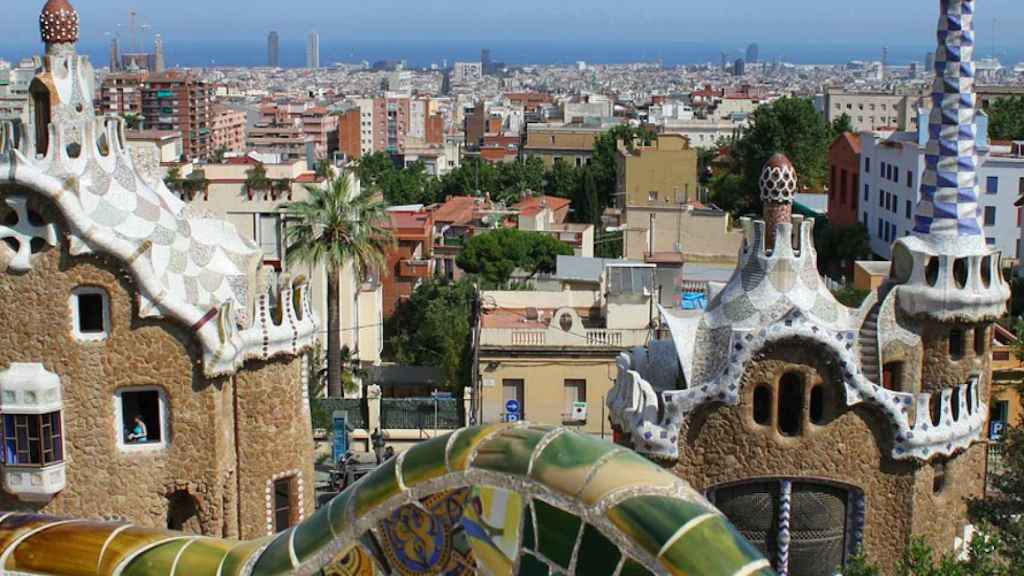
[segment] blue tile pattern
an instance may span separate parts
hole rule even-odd
[[[941,0],[941,13],[937,33],[938,45],[935,55],[935,70],[925,170],[921,185],[921,196],[916,214],[915,231],[918,235],[943,237],[982,236],[978,204],[976,129],[975,65],[973,59],[975,36],[973,25],[975,0]]]

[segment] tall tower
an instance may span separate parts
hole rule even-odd
[[[166,66],[165,61],[164,46],[161,34],[156,34],[154,40],[154,49],[155,53],[154,64],[154,72],[159,73],[164,71]]]
[[[267,44],[268,49],[267,64],[270,67],[275,68],[279,67],[279,35],[275,30],[268,33]]]
[[[320,39],[318,33],[314,32],[311,32],[308,37],[307,48],[307,68],[316,69],[320,67]]]
[[[752,43],[748,45],[746,51],[746,55],[745,59],[747,63],[755,63],[755,64],[759,62],[759,45],[756,43]]]
[[[888,65],[888,47],[883,45],[882,52],[881,65],[880,76],[883,81],[887,79]]]
[[[112,37],[110,52],[110,70],[113,72],[118,72],[121,68],[119,39],[116,35]]]

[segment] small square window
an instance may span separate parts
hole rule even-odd
[[[73,333],[76,339],[82,341],[94,341],[106,339],[110,330],[110,323],[109,302],[106,292],[100,288],[85,287],[77,289],[73,292],[70,301]]]
[[[118,444],[123,450],[131,450],[166,447],[168,440],[168,420],[165,396],[159,389],[148,387],[118,391],[115,395],[115,412],[119,429]]]
[[[986,177],[986,194],[994,195],[998,193],[998,177],[992,176]]]

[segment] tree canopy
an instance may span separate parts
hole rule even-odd
[[[417,287],[409,299],[400,304],[395,314],[389,321],[388,351],[395,361],[406,365],[439,367],[444,374],[449,389],[455,393],[471,383],[472,365],[471,331],[476,299],[475,287],[468,281],[452,282],[440,279],[432,279]]]
[[[988,110],[989,118],[989,134],[991,139],[1000,140],[1024,140],[1024,96],[1015,96],[996,100]]]
[[[457,261],[459,267],[471,274],[478,275],[487,288],[508,288],[513,274],[518,268],[527,271],[531,278],[541,272],[554,272],[558,255],[573,255],[572,248],[552,236],[542,233],[522,231],[517,229],[503,228],[474,236],[467,242]]]

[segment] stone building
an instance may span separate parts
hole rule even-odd
[[[942,0],[928,155],[913,234],[897,240],[889,278],[856,310],[838,304],[819,277],[811,223],[791,214],[797,174],[783,156],[769,161],[761,181],[764,220],[743,219],[744,239],[735,275],[701,315],[686,318],[663,314],[672,338],[620,356],[618,380],[608,402],[618,441],[662,462],[707,495],[771,561],[780,575],[830,575],[860,548],[881,566],[893,567],[913,535],[923,537],[942,553],[962,545],[969,532],[966,499],[984,494],[986,458],[985,432],[990,410],[993,323],[1004,314],[1010,291],[1000,272],[1001,254],[986,245],[979,216],[973,65],[973,0]]]
[[[0,122],[0,381],[0,412],[4,416],[1,509],[96,518],[124,517],[138,524],[227,537],[258,537],[302,520],[313,508],[313,451],[303,359],[318,331],[303,279],[290,280],[274,295],[265,287],[261,250],[224,221],[188,207],[167,190],[153,170],[141,170],[129,154],[124,122],[119,116],[96,116],[93,104],[93,69],[86,57],[77,55],[78,15],[66,0],[49,0],[39,20],[46,49],[42,70],[31,82],[30,122]]]

